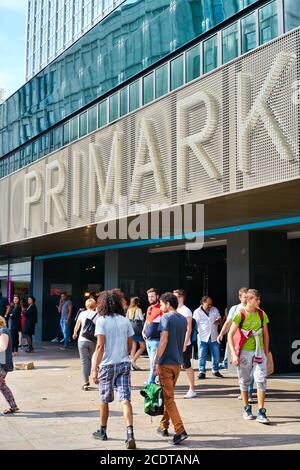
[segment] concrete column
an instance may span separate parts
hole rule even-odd
[[[104,282],[105,290],[110,289],[117,287],[118,287],[119,279],[119,250],[111,250],[105,252],[105,257],[104,278]]]
[[[290,321],[290,314],[288,292],[288,242],[286,232],[253,231],[237,233],[228,236],[227,249],[227,280],[228,308],[238,302],[238,289],[243,286],[257,289],[261,294],[261,307],[268,315],[270,322],[269,328],[270,334],[270,348],[274,357],[275,371],[287,373],[292,369],[291,359],[289,353],[291,348],[289,327]]]
[[[33,294],[36,299],[36,304],[38,312],[38,323],[36,324],[35,333],[34,339],[40,341],[42,340],[43,315],[43,292],[44,270],[44,260],[34,260],[33,266],[32,289]]]

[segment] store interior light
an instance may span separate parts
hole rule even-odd
[[[89,297],[90,295],[90,293],[89,292],[85,292],[84,295],[85,297]]]

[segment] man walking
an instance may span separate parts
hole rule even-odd
[[[192,350],[191,340],[192,326],[192,313],[190,309],[184,304],[185,300],[185,291],[182,289],[177,289],[172,292],[178,298],[178,304],[177,311],[185,317],[187,321],[187,327],[184,345],[183,350],[183,366],[186,371],[189,383],[189,391],[185,394],[184,398],[193,398],[197,396],[195,389],[194,371],[191,364]]]
[[[254,289],[249,289],[247,295],[247,300],[246,307],[238,311],[234,317],[233,322],[228,335],[228,341],[232,356],[232,363],[236,365],[237,369],[241,393],[244,404],[244,410],[243,415],[244,419],[249,420],[254,419],[251,406],[248,400],[248,388],[250,384],[252,370],[254,370],[254,378],[257,385],[258,403],[258,411],[256,420],[261,423],[265,424],[269,423],[264,406],[266,388],[267,366],[267,358],[269,351],[269,341],[268,324],[269,320],[265,312],[259,308],[260,296],[259,292]],[[239,328],[243,341],[238,343],[241,345],[239,355],[234,344],[234,336]]]
[[[160,297],[160,304],[164,314],[160,322],[161,337],[155,359],[155,368],[154,373],[159,376],[163,391],[164,405],[164,414],[157,432],[164,437],[169,435],[168,431],[170,418],[174,427],[175,433],[171,442],[173,445],[177,445],[188,437],[174,399],[174,389],[179,376],[182,362],[182,354],[187,328],[187,321],[184,316],[177,312],[178,302],[177,298],[174,294],[167,292]]]
[[[159,326],[162,315],[161,304],[160,306],[158,291],[154,288],[150,288],[147,292],[148,297],[148,301],[150,305],[147,310],[146,319],[143,330],[142,335],[145,340],[148,354],[150,362],[150,370],[148,379],[147,384],[154,383],[155,379],[154,374],[154,360],[155,356],[159,343],[160,339],[160,335]]]
[[[240,309],[245,307],[246,305],[246,301],[248,289],[249,288],[243,287],[241,289],[240,287],[238,294],[240,302],[240,303],[231,307],[228,314],[225,322],[222,327],[221,331],[218,336],[217,340],[220,345],[222,341],[224,336],[229,330],[232,324],[232,322],[233,318],[238,311]],[[228,367],[228,356],[229,348],[228,343],[227,341],[223,362],[221,368],[227,369]]]
[[[198,337],[199,361],[199,379],[206,379],[206,362],[209,349],[212,357],[212,375],[217,378],[223,378],[219,371],[219,345],[217,341],[218,331],[218,326],[221,322],[221,317],[217,308],[213,307],[213,303],[212,298],[208,296],[203,296],[200,307],[194,311],[193,317],[197,321],[199,334]]]
[[[64,344],[63,348],[59,348],[64,350],[68,349],[71,334],[71,330],[70,327],[73,308],[73,305],[71,301],[65,292],[64,291],[61,295],[60,301],[59,305],[58,310],[61,316],[60,321],[60,326],[63,333],[64,340]]]
[[[125,443],[127,449],[135,449],[136,447],[133,430],[133,415],[131,401],[131,370],[129,356],[132,346],[132,338],[134,332],[129,320],[124,315],[122,303],[122,293],[115,291],[104,291],[100,293],[97,303],[97,309],[100,316],[97,320],[95,331],[97,338],[97,344],[91,373],[92,379],[95,384],[99,384],[100,398],[100,427],[97,431],[93,433],[94,438],[107,441],[107,425],[109,413],[109,404],[114,400],[114,387],[118,393],[118,399],[122,402],[123,408],[123,413],[127,428],[127,434]]]

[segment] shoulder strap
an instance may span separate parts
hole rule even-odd
[[[92,322],[94,319],[98,314],[98,313],[97,311],[93,317],[92,318]]]
[[[263,324],[264,320],[263,310],[259,308],[258,307],[258,311],[261,321],[261,328],[263,328]]]
[[[239,326],[241,329],[244,322],[246,317],[246,313],[243,307],[240,311],[241,313],[241,322],[240,322]]]

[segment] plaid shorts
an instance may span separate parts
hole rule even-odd
[[[101,401],[105,403],[109,403],[113,401],[114,397],[114,388],[116,388],[118,393],[118,400],[120,401],[131,400],[131,383],[130,366],[130,362],[123,362],[118,364],[112,365],[102,366],[99,370],[98,374],[99,384],[100,397]]]

